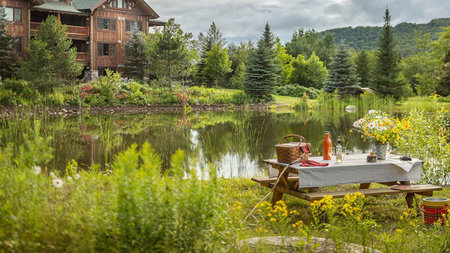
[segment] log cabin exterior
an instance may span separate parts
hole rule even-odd
[[[145,0],[7,0],[3,0],[3,4],[6,8],[7,18],[10,22],[8,26],[8,32],[14,39],[14,47],[17,52],[22,53],[32,37],[38,32],[42,21],[50,15],[55,15],[62,24],[66,25],[68,37],[72,39],[74,45],[77,49],[77,60],[85,64],[84,75],[87,80],[92,80],[103,74],[106,68],[119,70],[126,60],[125,44],[129,39],[132,29],[138,29],[145,33],[149,32],[149,27],[164,26],[164,22],[157,20],[159,16],[148,4]]]

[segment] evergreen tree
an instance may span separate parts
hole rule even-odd
[[[250,57],[246,72],[245,85],[245,92],[251,97],[255,99],[264,101],[271,100],[270,92],[275,87],[277,79],[277,70],[275,61],[274,42],[274,37],[271,31],[268,23],[266,23],[265,30],[261,38],[258,42],[256,51],[252,53],[251,57]]]
[[[148,56],[147,52],[148,52],[145,38],[143,34],[138,29],[134,29],[131,36],[130,40],[126,44],[126,49],[127,61],[124,67],[124,76],[142,81],[144,80],[145,72],[148,66]]]
[[[14,65],[15,61],[13,45],[13,39],[7,33],[7,27],[8,23],[7,22],[5,10],[5,6],[2,6],[0,12],[0,81],[12,76],[12,68]]]
[[[198,37],[199,43],[200,60],[197,66],[197,72],[196,79],[199,84],[205,84],[209,87],[211,87],[213,80],[207,76],[204,75],[205,61],[207,57],[207,53],[211,50],[214,45],[218,44],[222,48],[226,41],[222,38],[222,34],[219,30],[213,21],[208,31],[206,36],[201,32]]]
[[[362,87],[368,87],[370,86],[369,82],[370,76],[369,61],[369,57],[366,51],[362,50],[357,56],[355,60],[356,70],[357,75],[360,81],[360,83]]]
[[[331,64],[329,70],[328,80],[325,84],[324,89],[327,92],[331,93],[336,91],[340,94],[356,94],[360,89],[359,85],[359,81],[357,77],[352,63],[349,58],[349,55],[346,49],[341,45],[338,50],[338,51]]]
[[[187,74],[190,66],[189,55],[187,44],[192,35],[190,34],[186,34],[181,30],[180,25],[175,23],[175,19],[171,18],[164,27],[162,33],[157,32],[154,48],[150,53],[150,65],[149,72],[159,80],[168,85],[171,90],[172,88],[172,82],[175,80],[182,80]]]
[[[220,44],[215,44],[207,54],[207,58],[205,60],[205,66],[203,70],[203,75],[207,77],[211,80],[213,80],[215,86],[221,84],[224,78],[227,73],[231,72],[231,62],[229,59],[227,50],[223,48]]]
[[[374,79],[374,87],[378,94],[385,96],[391,96],[399,100],[402,96],[403,90],[403,85],[400,81],[399,76],[399,55],[395,49],[395,43],[393,33],[393,29],[390,23],[390,19],[391,19],[388,8],[386,8],[384,19],[385,21],[378,43],[377,60]]]
[[[55,16],[50,16],[41,24],[39,32],[31,42],[26,52],[26,57],[20,61],[20,65],[18,71],[18,76],[23,79],[31,82],[35,88],[43,92],[51,92],[56,85],[66,85],[73,84],[81,74],[83,68],[82,64],[76,61],[77,53],[76,47],[71,47],[73,41],[67,37],[66,26],[62,25]]]
[[[449,48],[444,59],[444,60],[441,71],[438,77],[437,83],[436,90],[437,93],[442,96],[446,96],[450,95],[450,48]]]

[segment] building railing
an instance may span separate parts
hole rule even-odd
[[[87,64],[89,61],[89,53],[87,52],[77,52],[77,55],[76,60],[83,63]]]
[[[74,37],[78,36],[78,37],[82,36],[83,37],[89,37],[89,28],[87,25],[86,27],[82,26],[65,25],[67,28],[67,33],[69,36],[69,37],[73,36]],[[38,32],[41,25],[41,23],[37,22],[30,22],[30,26],[31,32]]]

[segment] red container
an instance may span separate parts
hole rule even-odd
[[[325,136],[323,143],[323,160],[331,160],[332,148],[332,141],[331,141],[329,132],[327,132],[326,131]]]
[[[445,224],[446,215],[450,200],[445,198],[425,198],[421,207],[422,207],[422,211],[424,214],[424,223],[428,225],[430,225],[436,222],[441,221],[441,225]]]

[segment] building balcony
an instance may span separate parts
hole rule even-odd
[[[71,38],[84,39],[88,39],[89,37],[89,27],[87,26],[81,26],[65,25],[67,29],[67,33],[70,39]],[[32,36],[36,35],[40,28],[41,24],[42,23],[36,22],[30,22],[30,26],[31,34]]]
[[[76,59],[77,61],[87,65],[89,62],[89,53],[87,52],[77,52],[77,56]]]

